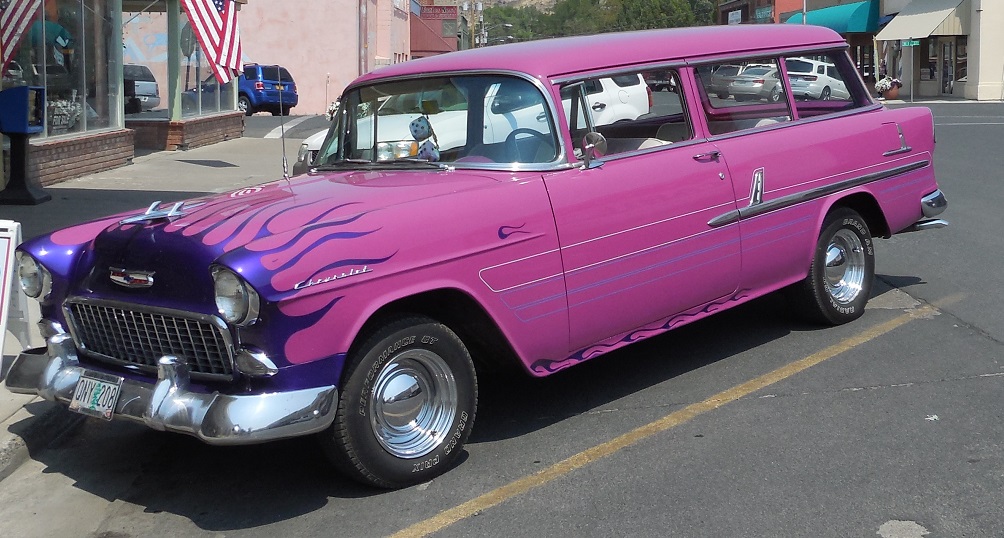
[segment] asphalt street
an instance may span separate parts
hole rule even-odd
[[[1004,362],[1004,287],[996,271],[1003,246],[1004,103],[929,103],[937,123],[936,173],[948,200],[947,228],[876,241],[876,287],[864,317],[848,325],[823,329],[790,318],[783,298],[772,295],[540,380],[508,374],[481,379],[479,415],[463,461],[444,476],[412,488],[388,492],[364,488],[339,477],[321,456],[314,439],[297,439],[250,447],[210,447],[183,436],[156,432],[134,424],[92,420],[40,451],[0,483],[0,536],[470,536],[579,536],[992,537],[1004,535]],[[263,138],[277,126],[278,118],[253,116],[244,134]],[[301,139],[324,127],[305,120],[290,129]]]

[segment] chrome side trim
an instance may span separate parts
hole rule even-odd
[[[930,161],[924,160],[890,169],[885,171],[868,174],[829,185],[785,196],[759,204],[727,212],[710,220],[707,224],[712,227],[718,227],[734,223],[744,219],[827,196],[846,189],[852,188],[892,177],[928,166]]]
[[[337,389],[334,385],[284,392],[248,395],[232,395],[191,391],[188,365],[176,357],[166,356],[160,359],[158,366],[158,380],[153,384],[124,378],[113,418],[140,422],[153,429],[187,434],[213,445],[249,444],[316,433],[324,430],[332,424],[336,411]],[[84,368],[79,365],[74,345],[69,335],[64,334],[49,338],[46,347],[21,353],[12,364],[5,381],[8,389],[15,393],[36,394],[48,400],[68,405]]]
[[[942,213],[947,208],[947,200],[944,194],[938,189],[922,198],[921,201],[922,211],[924,216],[930,218],[934,217]]]

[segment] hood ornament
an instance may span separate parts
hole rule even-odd
[[[110,280],[116,284],[128,288],[151,288],[154,282],[153,276],[155,273],[151,271],[145,271],[129,270],[120,268],[110,267]]]
[[[120,221],[120,224],[129,224],[147,221],[152,221],[160,219],[165,219],[169,220],[175,217],[185,216],[181,209],[185,202],[177,202],[167,210],[158,209],[162,201],[157,201],[152,203],[145,213],[126,218]]]

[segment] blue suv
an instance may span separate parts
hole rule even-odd
[[[295,83],[287,70],[281,66],[271,65],[246,64],[238,81],[238,108],[243,111],[249,116],[259,111],[268,111],[275,115],[289,115],[290,109],[298,104],[298,96]]]

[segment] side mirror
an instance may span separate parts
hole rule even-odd
[[[587,169],[594,167],[593,163],[596,159],[605,155],[607,151],[607,142],[604,136],[597,132],[589,132],[584,135],[582,143],[584,164]]]

